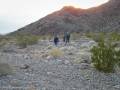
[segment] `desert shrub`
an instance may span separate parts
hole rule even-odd
[[[86,37],[90,38],[97,42],[101,42],[105,37],[106,39],[107,34],[106,36],[106,33],[100,32],[102,33],[90,33],[92,32],[84,34],[86,35]]]
[[[96,35],[94,33],[88,32],[90,33],[85,33],[85,36],[89,38],[92,38]]]
[[[8,43],[7,42],[6,40],[5,40],[0,40],[0,48],[1,48]]]
[[[27,36],[29,35],[20,35],[16,37],[17,39],[17,44],[22,48],[26,48],[28,44],[29,45],[32,45],[37,43],[39,39],[37,36],[31,35]]]
[[[75,32],[71,34],[71,38],[72,40],[76,40],[80,38],[81,37],[80,33]]]
[[[120,34],[115,32],[114,32],[110,34],[110,39],[113,41],[120,41]]]
[[[93,35],[92,39],[97,42],[101,42],[108,37],[106,37],[107,35],[106,34],[101,32],[102,33],[98,33],[94,34],[94,37]]]
[[[60,49],[56,48],[53,49],[48,53],[55,58],[59,57],[63,55],[63,53]]]
[[[10,65],[6,63],[0,63],[0,76],[9,75],[13,73],[12,69]]]
[[[0,48],[1,48],[8,43],[9,43],[10,39],[8,37],[4,36],[3,36],[1,37],[0,38]]]
[[[94,46],[91,50],[92,56],[91,55],[92,63],[93,63],[95,68],[100,71],[110,73],[108,72],[113,72],[116,65],[118,65],[120,62],[120,50],[117,50],[115,49],[116,47],[115,43],[113,46],[111,43],[105,43],[105,41],[103,40],[100,42],[98,42],[98,46]]]
[[[120,49],[118,50],[116,50],[116,54],[117,62],[117,66],[120,67]]]
[[[98,33],[100,34],[96,34],[93,38],[94,41],[99,42],[103,42],[103,38],[104,40],[106,38],[104,33]]]

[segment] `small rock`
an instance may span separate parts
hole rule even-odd
[[[115,85],[114,88],[119,89],[120,89],[120,85]]]
[[[20,80],[14,79],[12,81],[11,79],[10,85],[14,87],[18,87],[23,85],[22,84]]]
[[[46,59],[51,59],[53,57],[51,56],[47,56]]]
[[[91,63],[90,65],[93,69],[94,67],[94,63]]]
[[[46,48],[48,49],[52,49],[52,45],[51,45]]]
[[[32,59],[32,57],[26,54],[24,54],[23,58],[26,59]]]
[[[71,52],[69,52],[68,55],[75,55]]]
[[[6,53],[17,53],[15,50],[11,49],[4,49],[3,52]]]
[[[73,53],[75,49],[76,51],[76,48],[72,46],[70,47],[61,47],[60,50],[65,51],[73,51]]]
[[[26,64],[24,64],[24,65],[19,68],[22,69],[26,69],[30,68],[30,66]]]
[[[48,75],[52,74],[52,72],[47,72]]]
[[[49,55],[48,54],[44,54],[40,57],[45,58]]]
[[[43,86],[42,90],[46,90],[45,86],[44,88]]]
[[[58,65],[63,64],[64,64],[64,61],[60,59],[56,59],[56,64],[60,64]]]
[[[65,47],[61,47],[60,50],[64,50],[63,51],[68,49]]]
[[[94,41],[88,41],[90,42],[86,42],[82,44],[81,45],[82,48],[86,48],[90,49],[94,46],[96,46],[96,42]]]
[[[36,90],[36,89],[35,85],[31,84],[30,83],[28,90]]]
[[[64,64],[69,64],[70,63],[67,59],[66,61],[65,59]]]
[[[85,60],[87,59],[83,60],[79,63],[85,63],[90,64],[90,60]]]
[[[81,63],[80,65],[80,69],[89,69],[90,67],[90,65],[86,63]]]

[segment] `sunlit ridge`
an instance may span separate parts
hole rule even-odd
[[[72,6],[76,8],[88,9],[94,7],[96,7],[103,4],[108,2],[110,0],[97,0],[99,1],[95,0],[97,1],[93,0],[85,0],[83,4],[83,1],[82,3],[74,2],[69,3],[65,3],[64,6]]]

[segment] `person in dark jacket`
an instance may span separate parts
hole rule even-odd
[[[57,35],[55,35],[54,40],[54,44],[57,46],[59,42],[59,39]]]
[[[65,45],[70,42],[70,33],[69,32],[65,32],[64,35],[63,40],[65,43]]]
[[[67,39],[67,43],[71,42],[70,41],[70,34],[71,33],[67,32],[67,37],[66,37]]]

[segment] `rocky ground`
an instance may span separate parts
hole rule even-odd
[[[50,55],[49,52],[50,51],[54,48],[56,48],[53,44],[53,42],[44,40],[39,41],[39,43],[35,45],[29,46],[25,49],[21,49],[15,45],[12,45],[12,44],[4,46],[4,48],[1,48],[0,53],[0,58],[1,62],[9,63],[12,66],[14,74],[6,76],[1,76],[0,79],[0,90],[120,90],[120,73],[115,73],[107,74],[99,72],[95,70],[91,63],[90,56],[90,48],[96,44],[95,42],[89,39],[82,38],[79,40],[75,40],[70,42],[70,44],[65,46],[62,41],[57,48],[62,51],[63,55],[59,57],[55,58]]]

